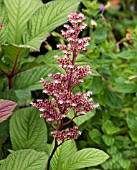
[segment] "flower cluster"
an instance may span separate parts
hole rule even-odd
[[[98,104],[93,104],[92,99],[88,97],[93,93],[88,91],[85,95],[78,92],[74,95],[73,90],[79,83],[83,82],[84,77],[90,74],[90,66],[86,66],[84,67],[79,65],[75,65],[76,58],[79,52],[85,49],[86,46],[88,45],[89,37],[82,38],[78,38],[79,33],[86,27],[86,23],[80,23],[85,19],[83,14],[72,13],[68,16],[68,20],[71,24],[71,26],[67,25],[63,26],[68,30],[62,31],[62,35],[67,39],[69,45],[58,45],[59,49],[63,51],[64,57],[62,58],[56,55],[55,57],[59,63],[59,66],[65,70],[65,74],[58,73],[54,74],[49,74],[48,76],[53,79],[51,82],[47,82],[42,78],[40,80],[44,87],[43,93],[45,93],[50,96],[52,96],[52,99],[38,100],[37,99],[37,103],[32,103],[32,105],[38,108],[42,113],[39,115],[43,117],[51,124],[55,131],[52,132],[52,134],[56,139],[57,141],[61,141],[63,142],[70,139],[76,139],[80,132],[77,127],[75,127],[68,129],[64,129],[64,125],[65,126],[70,123],[73,119],[77,117],[85,114],[94,108],[98,107]],[[70,110],[74,110],[74,114],[73,118],[69,121],[65,123],[63,121],[67,114],[69,114]],[[56,120],[57,123],[57,127],[54,127],[53,124]]]
[[[82,133],[79,131],[77,126],[73,126],[75,127],[67,129],[61,131],[57,130],[56,129],[53,133],[52,131],[52,135],[58,140],[56,141],[60,141],[63,142],[71,139],[72,140],[77,139],[77,136]]]

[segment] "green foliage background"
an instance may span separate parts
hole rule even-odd
[[[136,25],[137,21],[137,6],[135,0],[129,1],[119,0],[118,4],[109,6],[103,11],[99,11],[100,3],[108,5],[106,0],[83,0],[80,4],[80,0],[57,0],[44,4],[39,0],[31,1],[33,0],[18,0],[17,4],[15,0],[0,0],[0,21],[4,26],[0,31],[0,68],[6,72],[12,72],[18,51],[20,54],[17,64],[17,69],[18,73],[13,78],[13,87],[8,90],[8,78],[0,71],[0,98],[15,101],[19,104],[14,115],[9,119],[0,124],[0,160],[5,158],[9,155],[8,148],[11,153],[4,163],[0,167],[3,170],[9,168],[15,168],[11,160],[15,157],[17,161],[28,154],[26,161],[30,159],[42,169],[45,165],[45,161],[50,152],[51,145],[46,143],[51,143],[52,139],[50,132],[50,126],[47,134],[47,130],[44,120],[39,118],[38,113],[35,109],[28,107],[30,102],[40,98],[45,98],[41,92],[43,88],[39,81],[41,77],[49,81],[47,77],[48,73],[54,73],[62,70],[58,66],[58,64],[54,58],[54,54],[62,56],[62,52],[53,46],[59,43],[66,43],[60,33],[60,26],[67,21],[67,15],[71,12],[76,10],[85,14],[86,18],[85,22],[88,26],[81,36],[90,36],[91,40],[87,50],[78,56],[77,60],[77,64],[86,65],[90,65],[92,74],[85,78],[84,82],[77,87],[74,92],[79,91],[85,92],[89,90],[93,92],[93,100],[99,103],[100,107],[94,112],[90,112],[81,119],[74,120],[73,124],[80,126],[79,128],[83,133],[75,143],[66,143],[67,147],[72,146],[70,153],[62,147],[53,158],[51,168],[54,169],[76,169],[73,166],[77,160],[69,158],[62,168],[62,163],[67,154],[77,155],[81,150],[77,152],[76,144],[79,149],[95,147],[102,150],[107,153],[110,157],[107,161],[97,167],[98,169],[107,170],[132,170],[137,169],[137,79],[137,51],[136,47],[137,43],[137,29]],[[45,53],[39,52],[37,58],[29,52],[39,51],[41,43],[46,40]],[[130,35],[134,43],[130,43],[126,35],[126,27],[130,27]],[[94,28],[90,20],[93,19],[98,25]],[[87,165],[94,167],[86,169],[93,170],[95,165],[91,162]],[[84,150],[85,154],[83,157],[87,155],[91,150]],[[76,164],[81,168],[85,168],[84,164]],[[72,162],[72,165],[67,166],[67,162]],[[56,160],[58,154],[61,160]],[[23,165],[23,168],[29,167],[29,165]],[[20,167],[21,165],[17,164],[15,166]],[[20,136],[19,129],[22,132]],[[67,118],[71,118],[71,114]],[[61,150],[65,150],[64,154]],[[24,128],[25,123],[27,128]]]

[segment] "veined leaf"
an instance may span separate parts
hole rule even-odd
[[[74,170],[82,168],[91,167],[89,166],[94,166],[98,165],[102,163],[107,159],[108,159],[109,156],[104,152],[98,149],[90,148],[87,148],[80,150],[74,153],[67,159],[66,160],[64,164],[64,170]]]
[[[7,100],[11,100],[15,102],[18,102],[18,99],[16,95],[14,90],[10,89],[10,90],[1,91],[0,94],[0,98]]]
[[[26,71],[19,74],[15,76],[15,78],[13,82],[15,90],[16,89],[27,89],[32,90],[43,89],[43,86],[41,82],[40,84],[40,80],[43,76],[44,79],[47,78],[49,73],[54,73],[55,71],[55,69],[46,65],[39,67],[29,70]]]
[[[78,0],[57,0],[48,3],[44,5],[38,10],[36,12],[31,18],[28,23],[28,31],[24,35],[23,40],[24,38],[24,43],[29,45],[34,49],[40,50],[39,49],[39,47],[42,41],[44,41],[51,31],[55,29],[57,27],[61,25],[67,21],[67,15],[72,12],[75,11],[80,1]]]
[[[18,104],[14,102],[9,100],[2,100],[1,98],[0,103],[0,122],[2,122],[8,118],[8,117],[12,115],[13,111],[17,105]]]
[[[0,14],[1,18],[0,19],[0,24],[1,22],[3,24],[3,28],[0,29],[0,44],[5,43],[7,40],[7,12],[5,8],[4,2],[2,1],[0,1]]]
[[[27,28],[27,22],[35,12],[42,4],[43,3],[39,0],[8,0],[4,0],[5,6],[6,4],[6,8],[8,15],[9,22],[8,29],[8,43],[22,44],[21,41],[21,39],[22,35]]]
[[[21,150],[14,152],[13,152],[3,161],[1,166],[0,168],[3,170],[44,170],[44,168],[46,164],[48,157],[45,152],[37,152],[31,149],[27,149],[29,150]]]
[[[40,118],[38,109],[31,107],[27,107],[29,108],[22,109],[17,111],[12,117],[10,123],[10,134],[11,138],[12,146],[14,150],[25,149],[34,149],[38,151],[45,151],[45,149],[47,141],[47,130],[46,125],[43,118]]]
[[[133,93],[137,92],[137,85],[135,84],[128,83],[126,84],[120,84],[116,85],[113,89],[118,92],[125,93]]]
[[[0,62],[0,64],[5,72],[13,71],[11,70],[13,69],[16,58],[18,57],[17,63],[18,67],[19,65],[20,60],[25,59],[23,58],[28,57],[29,51],[28,47],[24,47],[26,46],[11,44],[13,45],[9,44],[5,44],[1,45],[1,58],[2,58]],[[6,66],[7,66],[7,68],[3,67]],[[4,59],[4,63],[3,61]]]
[[[9,135],[9,120],[7,120],[1,123],[0,124],[0,145],[4,143],[7,139]]]
[[[69,156],[73,155],[73,152],[74,154],[77,150],[75,142],[76,141],[70,140],[65,142],[60,146],[59,147],[55,153],[51,161],[51,169],[54,170],[66,170],[64,169],[63,169],[63,165],[66,160],[66,158],[71,157]]]

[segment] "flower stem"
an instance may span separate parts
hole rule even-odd
[[[8,77],[9,89],[13,88],[12,87],[12,78],[14,77],[10,76]]]
[[[55,143],[54,148],[48,160],[47,167],[45,170],[50,170],[50,162],[54,154],[58,147],[58,143],[56,139],[55,138]]]

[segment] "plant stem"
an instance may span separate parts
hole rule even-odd
[[[10,76],[8,77],[9,89],[13,88],[12,87],[12,78],[14,77]]]
[[[45,170],[50,170],[50,162],[54,154],[58,147],[58,143],[56,139],[55,138],[55,143],[54,148],[48,160],[47,167]]]

